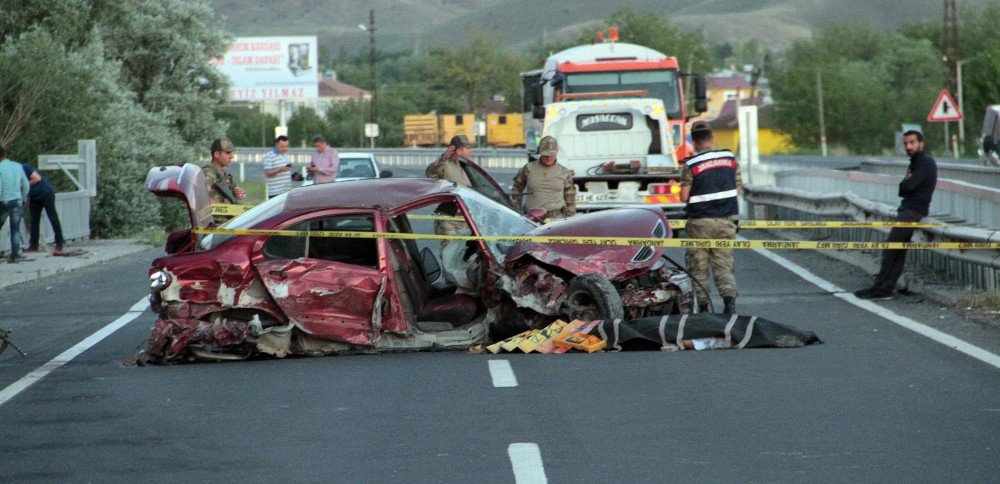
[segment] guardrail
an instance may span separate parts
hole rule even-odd
[[[993,188],[1000,188],[1000,167],[990,167],[951,163],[942,163],[937,163],[939,179],[957,180]],[[904,174],[909,164],[907,161],[887,161],[871,159],[865,159],[860,164],[860,170],[867,173],[886,174],[893,174],[900,176]]]
[[[378,148],[374,150],[359,148],[337,149],[342,153],[373,153],[380,164],[384,166],[417,166],[426,165],[434,161],[444,152],[444,148]],[[512,169],[521,167],[527,160],[527,153],[525,149],[474,148],[472,158],[478,164],[486,168]],[[241,147],[236,149],[237,163],[262,163],[263,158],[270,148],[247,148]],[[308,164],[315,150],[311,148],[290,148],[285,156],[294,164]]]
[[[895,218],[898,196],[886,204],[884,193],[894,197],[895,191],[889,191],[885,185],[898,183],[898,177],[822,170],[798,170],[798,173],[790,172],[778,174],[780,187],[749,185],[744,188],[750,218],[769,220],[821,220],[890,221]],[[908,256],[916,264],[947,275],[960,281],[964,284],[988,291],[996,291],[1000,286],[1000,250],[938,250],[909,251]],[[917,230],[916,241],[1000,242],[1000,231],[996,227],[997,220],[993,218],[989,228],[952,225]],[[810,231],[811,236],[849,241],[882,242],[887,229],[838,229]],[[961,197],[961,193],[985,195],[983,187],[970,187],[959,182],[944,181],[939,183],[934,200]],[[954,218],[946,212],[930,217],[931,221],[954,222]],[[1000,201],[1000,190],[989,195]],[[860,188],[865,194],[852,193]],[[873,195],[880,201],[870,200]],[[870,177],[886,177],[877,180]],[[939,208],[947,203],[941,201]]]
[[[830,170],[790,170],[775,174],[776,186],[784,188],[793,188],[812,193],[851,192],[865,199],[894,206],[899,204],[898,184],[902,177],[867,173]],[[950,223],[963,223],[987,229],[996,229],[1000,223],[1000,190],[959,181],[939,179],[932,201],[930,211],[932,216]]]

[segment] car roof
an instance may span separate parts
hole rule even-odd
[[[361,158],[374,159],[374,155],[370,153],[356,152],[339,152],[337,157],[344,158]]]
[[[393,210],[414,200],[430,196],[452,194],[456,184],[444,180],[424,178],[386,178],[382,179],[363,179],[340,183],[327,183],[296,188],[288,193],[284,208],[285,211],[316,210],[339,208],[377,208]]]

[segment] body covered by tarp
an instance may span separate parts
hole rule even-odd
[[[815,333],[754,316],[702,313],[698,314],[680,314],[658,317],[648,317],[624,321],[603,321],[588,333],[607,341],[607,350],[653,350],[658,349],[670,351],[688,349],[760,348],[771,347],[781,348],[798,347],[822,342]]]

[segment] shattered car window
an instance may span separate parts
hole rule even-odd
[[[260,222],[282,211],[287,197],[287,193],[270,199],[258,205],[246,212],[233,218],[220,226],[220,228],[229,229],[240,229],[251,228]],[[209,249],[217,246],[232,237],[231,235],[210,234],[201,239],[201,249]]]
[[[490,199],[476,191],[460,186],[455,188],[455,193],[461,197],[467,208],[474,224],[482,235],[489,236],[512,235],[521,235],[535,228],[535,224],[509,208]],[[511,242],[486,242],[487,247],[498,262],[503,262],[506,254],[512,249],[515,243]]]

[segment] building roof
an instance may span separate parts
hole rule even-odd
[[[707,89],[742,89],[751,87],[750,83],[744,78],[740,76],[731,76],[727,77],[709,77],[707,81],[708,83]]]
[[[738,111],[736,101],[738,101],[734,99],[726,102],[723,106],[718,117],[708,123],[713,130],[725,130],[738,129],[738,122],[737,115]],[[770,127],[774,111],[776,104],[764,104],[764,100],[758,97],[751,99],[743,99],[741,105],[745,106],[754,105],[758,107],[758,127]]]
[[[339,81],[334,78],[328,77],[320,74],[319,79],[318,92],[319,98],[342,98],[359,99],[371,97],[371,93],[365,90]]]

